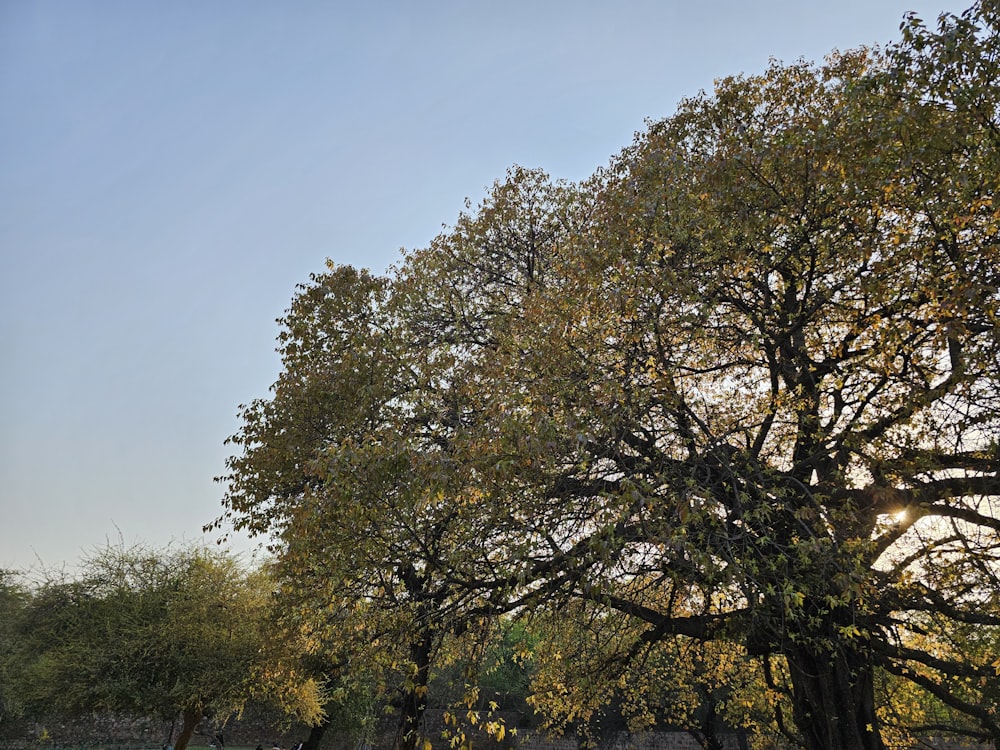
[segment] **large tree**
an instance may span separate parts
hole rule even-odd
[[[713,93],[686,101],[672,118],[651,124],[595,183],[600,205],[590,227],[559,248],[548,285],[531,296],[520,322],[477,385],[483,413],[497,416],[482,426],[480,461],[493,460],[497,511],[493,517],[511,539],[509,565],[563,592],[647,624],[635,648],[675,636],[738,639],[753,656],[783,659],[792,716],[778,716],[789,736],[811,748],[882,749],[875,673],[887,672],[913,683],[967,718],[951,729],[994,739],[1000,737],[995,695],[996,655],[941,648],[964,629],[997,629],[1000,436],[1000,218],[993,202],[998,180],[994,15],[975,7],[964,20],[945,19],[935,35],[916,24],[893,58],[866,51],[834,55],[823,66],[774,64],[764,75],[723,79]]]
[[[272,535],[285,570],[283,589],[303,604],[303,618],[325,647],[406,667],[400,736],[415,745],[433,651],[490,614],[531,609],[615,625],[614,659],[624,671],[638,658],[659,658],[681,638],[757,661],[777,727],[792,741],[819,750],[882,750],[884,723],[903,716],[888,710],[887,691],[919,691],[944,712],[935,729],[998,739],[995,644],[1000,621],[1000,522],[996,506],[1000,488],[1000,215],[993,201],[1000,178],[996,14],[984,3],[930,31],[912,18],[893,49],[833,54],[823,65],[775,63],[761,75],[728,78],[649,128],[584,187],[553,186],[539,174],[515,169],[482,205],[386,279],[338,266],[303,287],[283,323],[283,371],[272,396],[244,408],[225,504],[238,526]]]

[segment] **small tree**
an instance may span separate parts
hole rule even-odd
[[[224,718],[239,710],[250,695],[260,692],[259,682],[265,672],[259,661],[268,637],[269,583],[258,573],[245,570],[227,554],[197,549],[157,551],[108,547],[84,562],[82,575],[72,580],[50,580],[41,585],[29,601],[16,638],[24,693],[30,709],[37,715],[110,711],[182,721],[174,746],[183,750],[206,712]]]

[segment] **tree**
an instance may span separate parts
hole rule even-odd
[[[318,657],[339,665],[363,664],[377,675],[401,664],[405,675],[398,742],[418,743],[430,661],[444,631],[437,611],[447,602],[448,590],[422,572],[435,564],[440,538],[448,523],[446,513],[436,513],[433,492],[414,479],[433,470],[434,460],[401,426],[410,418],[408,393],[421,387],[399,353],[402,343],[387,305],[387,282],[349,267],[331,267],[329,273],[316,276],[301,289],[284,319],[279,349],[285,367],[270,400],[258,400],[242,410],[243,430],[232,439],[244,452],[230,459],[226,503],[237,527],[272,535],[282,602],[306,630]]]
[[[981,738],[999,738],[995,653],[1000,577],[1000,245],[996,11],[984,3],[930,31],[913,18],[893,49],[832,54],[823,65],[775,63],[761,75],[727,78],[648,129],[585,186],[554,185],[537,173],[514,169],[480,207],[386,278],[336,266],[301,289],[285,319],[279,347],[285,367],[272,395],[244,409],[224,505],[238,527],[271,535],[284,567],[282,590],[322,616],[301,616],[324,648],[405,669],[399,742],[415,748],[434,653],[495,615],[529,609],[561,616],[568,633],[591,622],[620,624],[592,644],[625,674],[635,658],[717,652],[755,661],[774,724],[792,742],[819,750],[882,750],[892,688],[918,691],[944,711],[941,727]],[[709,702],[719,679],[703,674]]]
[[[279,347],[284,368],[271,396],[241,408],[242,429],[230,441],[243,450],[227,462],[225,512],[238,528],[272,536],[283,600],[298,612],[320,648],[338,663],[376,665],[385,680],[400,673],[398,746],[419,747],[432,663],[451,637],[481,637],[482,617],[495,609],[479,589],[451,576],[456,569],[468,571],[490,533],[478,511],[477,492],[465,470],[455,464],[456,442],[469,415],[461,397],[461,385],[477,378],[473,353],[494,349],[496,331],[532,286],[541,283],[551,246],[567,230],[573,192],[536,171],[516,169],[495,186],[475,215],[464,215],[427,250],[412,253],[394,281],[349,267],[333,265],[300,288],[282,322]]]
[[[492,466],[495,507],[512,509],[499,533],[511,539],[507,564],[547,596],[556,591],[645,623],[637,644],[684,636],[703,640],[734,639],[763,661],[778,655],[787,665],[787,680],[773,684],[791,698],[792,720],[779,722],[794,740],[812,748],[883,748],[874,684],[881,670],[905,679],[972,720],[980,737],[1000,738],[995,697],[986,689],[998,676],[994,657],[922,647],[914,636],[972,627],[993,632],[1000,624],[997,607],[1000,468],[1000,255],[997,206],[996,77],[981,76],[960,89],[968,99],[939,100],[959,90],[944,71],[993,70],[968,60],[996,46],[995,16],[977,7],[967,15],[984,26],[944,20],[938,47],[964,50],[952,60],[932,46],[918,26],[894,59],[863,51],[832,56],[824,66],[774,64],[764,75],[724,79],[713,94],[685,101],[673,117],[651,124],[593,185],[600,198],[594,221],[559,248],[547,285],[528,298],[522,317],[476,386],[483,414],[498,416],[481,426],[479,463]],[[664,604],[686,598],[683,616]]]
[[[166,552],[108,547],[84,562],[82,575],[72,580],[48,580],[30,597],[17,637],[23,695],[34,716],[75,715],[98,711],[111,711],[183,722],[173,746],[183,750],[206,712],[225,720],[256,693],[264,670],[258,661],[266,646],[268,622],[264,619],[270,587],[259,575],[243,570],[232,557],[193,548]]]

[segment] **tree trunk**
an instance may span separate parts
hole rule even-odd
[[[875,710],[873,671],[863,653],[838,644],[840,648],[832,652],[805,648],[788,650],[786,654],[793,687],[793,713],[795,722],[807,747],[811,750],[885,750]]]
[[[182,728],[174,747],[174,750],[185,750],[199,723],[202,717],[203,712],[200,703],[198,705],[184,709],[182,714],[183,722]]]
[[[399,724],[393,746],[393,750],[419,750],[422,746],[420,729],[427,702],[429,671],[433,640],[433,634],[429,631],[423,631],[418,640],[410,646],[410,658],[415,671],[411,680],[404,688]]]
[[[331,724],[332,718],[328,710],[322,720],[318,723],[310,728],[309,734],[302,746],[301,750],[318,750],[321,741],[326,731]]]
[[[706,750],[724,750],[724,746],[717,732],[719,723],[717,709],[717,701],[710,691],[706,689],[703,701],[705,713],[699,727],[690,729],[689,733],[693,735],[698,744]]]

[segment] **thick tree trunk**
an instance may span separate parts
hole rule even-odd
[[[187,708],[182,712],[183,723],[180,734],[174,746],[174,750],[185,750],[196,728],[202,717],[203,712],[201,706]]]
[[[792,682],[794,720],[809,750],[885,750],[875,710],[873,676],[872,669],[862,653],[843,649],[832,652],[814,651],[802,648],[786,652]]]
[[[410,648],[410,658],[415,670],[412,680],[404,689],[399,723],[392,750],[419,750],[423,743],[420,729],[427,702],[429,671],[433,640],[433,634],[425,630]]]

